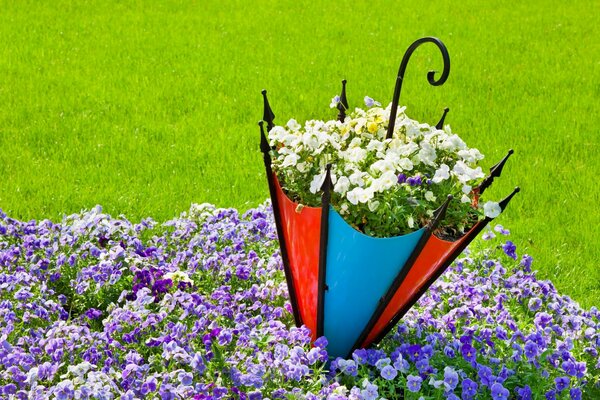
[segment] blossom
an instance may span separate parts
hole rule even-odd
[[[370,97],[369,96],[365,96],[364,98],[364,102],[367,107],[380,106],[382,104],[374,100]]]
[[[388,139],[385,135],[390,110],[382,108],[379,103],[367,96],[364,101],[370,108],[349,110],[344,121],[329,121],[309,120],[302,126],[293,119],[284,126],[275,126],[268,133],[269,142],[273,148],[271,154],[272,166],[284,191],[295,201],[306,206],[321,207],[320,189],[324,180],[324,167],[331,164],[333,189],[331,204],[350,225],[374,237],[388,237],[410,233],[415,228],[408,225],[409,220],[398,216],[412,214],[417,221],[430,220],[437,205],[436,200],[450,194],[461,201],[446,217],[441,230],[462,232],[473,223],[473,215],[483,216],[483,210],[477,208],[470,196],[473,188],[479,184],[483,173],[477,162],[483,157],[478,150],[468,148],[458,136],[451,134],[448,127],[441,129],[409,119],[401,107],[397,116],[396,132]],[[332,98],[331,107],[339,106],[340,97]],[[336,183],[335,175],[341,178],[340,182]]]
[[[516,251],[516,247],[513,242],[509,241],[508,241],[503,245],[503,249],[506,254],[507,255],[512,258],[516,260],[517,258]]]
[[[355,350],[351,358],[334,360],[328,369],[327,338],[320,337],[311,345],[311,331],[291,323],[291,311],[271,208],[268,203],[241,215],[236,210],[194,205],[180,217],[147,231],[143,224],[103,215],[100,208],[67,217],[60,223],[19,221],[0,215],[0,225],[6,229],[0,240],[0,397],[63,398],[85,398],[93,395],[104,398],[283,398],[287,395],[310,399],[374,399],[386,394],[390,385],[402,385],[419,396],[472,399],[479,394],[505,400],[511,394],[517,399],[533,398],[532,381],[537,393],[552,398],[582,399],[590,387],[586,382],[598,380],[599,318],[598,308],[585,309],[556,290],[551,282],[538,279],[520,259],[507,258],[502,247],[488,241],[464,254],[438,279],[377,348]],[[79,283],[88,282],[90,287],[78,296],[75,289]],[[59,268],[63,273],[58,283],[50,278]],[[48,261],[44,271],[38,267],[45,257]],[[122,276],[117,280],[107,279],[118,271]],[[111,253],[120,255],[107,263]],[[218,369],[221,381],[214,379]]]
[[[395,368],[391,365],[387,365],[381,369],[381,375],[384,379],[388,380],[392,380],[397,376],[397,372]]]
[[[510,392],[499,383],[494,383],[491,387],[491,392],[493,400],[507,400]]]
[[[557,392],[560,392],[569,387],[570,382],[570,378],[568,376],[564,376],[562,377],[558,377],[554,379]]]
[[[440,169],[437,169],[432,180],[435,183],[439,183],[450,178],[450,170],[449,166],[445,164],[441,164],[439,168]]]
[[[336,95],[331,99],[330,108],[336,108],[337,106],[340,102],[340,96]]]
[[[484,215],[489,218],[496,218],[502,211],[500,206],[498,202],[489,201],[485,203],[483,207],[484,211]]]
[[[420,376],[411,375],[407,375],[407,388],[410,392],[414,392],[415,393],[420,391],[421,387],[422,380]]]
[[[459,379],[458,377],[458,373],[452,368],[448,366],[444,368],[444,383],[446,384],[446,388],[450,390],[451,390],[455,389],[458,384]]]
[[[466,378],[466,379],[462,381],[462,398],[465,399],[472,399],[477,393],[478,387],[477,383],[470,379],[471,378]]]

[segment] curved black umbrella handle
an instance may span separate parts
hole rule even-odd
[[[392,103],[390,116],[386,138],[391,138],[394,130],[401,89],[404,76],[408,62],[412,54],[418,47],[424,43],[430,42],[435,44],[438,47],[442,54],[444,65],[442,74],[436,81],[435,76],[435,71],[429,71],[427,75],[428,82],[433,86],[438,86],[444,84],[448,77],[450,70],[450,61],[449,54],[446,47],[438,38],[432,37],[425,37],[417,40],[409,47],[405,53],[401,62],[397,77]]]

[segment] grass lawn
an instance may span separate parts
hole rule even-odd
[[[119,1],[51,2],[0,0],[0,208],[14,217],[25,219],[58,218],[101,203],[110,214],[124,214],[133,221],[148,215],[163,221],[188,208],[191,202],[208,202],[245,209],[262,202],[268,197],[256,123],[262,115],[261,88],[267,88],[279,124],[289,119],[332,118],[337,114],[328,107],[331,98],[339,92],[341,79],[347,78],[350,105],[361,105],[365,94],[387,104],[391,99],[396,72],[405,49],[418,37],[430,35],[440,37],[449,49],[452,65],[448,82],[438,89],[427,85],[426,70],[441,69],[441,58],[432,44],[418,49],[409,65],[401,99],[411,117],[435,124],[444,106],[452,108],[446,122],[469,143],[487,155],[483,167],[489,167],[513,147],[516,153],[487,197],[502,197],[518,184],[523,189],[499,221],[511,229],[519,251],[535,256],[535,266],[561,290],[586,306],[600,305],[600,184],[600,137],[598,133],[600,102],[600,2],[582,1],[482,2],[470,0],[458,2],[377,1],[359,2],[172,1],[162,2]]]

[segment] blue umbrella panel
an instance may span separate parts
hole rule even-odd
[[[374,238],[361,233],[348,224],[330,205],[329,208],[328,238],[324,301],[324,334],[329,340],[328,352],[332,356],[345,356],[350,353],[359,336],[369,321],[377,307],[381,298],[385,295],[392,281],[398,276],[425,233],[426,228],[401,236],[386,238]]]

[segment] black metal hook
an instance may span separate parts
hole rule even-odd
[[[499,162],[490,168],[490,173],[482,182],[478,187],[479,191],[479,195],[483,194],[484,191],[489,187],[490,187],[493,182],[494,178],[500,177],[503,169],[508,159],[514,152],[514,150],[510,149],[505,157]]]
[[[329,210],[330,206],[332,185],[331,172],[332,164],[327,164],[325,178],[321,188],[322,193],[320,238],[319,259],[318,285],[317,294],[317,308],[316,337],[324,336],[324,311],[325,291],[327,287],[326,283],[327,251],[329,231]]]
[[[443,129],[444,122],[447,115],[450,110],[448,107],[446,107],[441,118],[435,127],[439,130]]]
[[[442,54],[444,65],[442,74],[438,80],[435,79],[435,71],[429,71],[427,75],[428,82],[433,86],[438,86],[443,84],[447,80],[450,69],[450,58],[446,47],[438,38],[432,37],[425,37],[417,40],[409,47],[405,53],[401,62],[397,77],[392,103],[390,116],[386,138],[391,138],[393,134],[401,90],[405,72],[409,60],[412,54],[421,44],[429,42],[433,43],[438,47]]]
[[[257,122],[260,128],[261,135],[260,144],[260,149],[263,154],[268,154],[271,149],[271,146],[270,146],[267,138],[264,131],[264,121],[260,120],[262,121]]]
[[[275,116],[272,110],[268,101],[267,94],[267,90],[263,88],[262,92],[264,103],[263,122],[264,120],[267,124],[267,132],[268,132],[275,126],[274,123]]]
[[[337,109],[339,110],[338,119],[341,122],[343,122],[346,116],[346,111],[349,107],[346,95],[346,85],[347,81],[345,79],[343,80],[342,81],[342,92],[341,90],[340,100],[337,105]]]
[[[432,231],[436,229],[439,224],[444,218],[447,210],[449,206],[450,202],[453,198],[454,197],[450,194],[449,193],[446,200],[438,209],[434,211],[434,218],[430,221],[429,225],[429,229]]]
[[[514,188],[514,190],[508,196],[498,203],[502,211],[504,211],[511,200],[516,194],[520,192],[520,188],[518,186]]]

